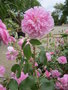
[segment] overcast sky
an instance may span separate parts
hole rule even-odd
[[[57,3],[64,3],[66,1],[64,0],[38,0],[45,9],[47,9],[47,10],[52,12],[54,10],[53,6]]]

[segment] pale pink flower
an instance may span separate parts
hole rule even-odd
[[[58,58],[58,62],[62,64],[66,64],[67,62],[67,60],[65,56],[62,56]]]
[[[28,77],[28,73],[24,74],[24,72],[21,72],[21,74],[20,78],[17,78],[15,74],[13,72],[12,75],[13,73],[12,78],[15,79],[18,83],[19,84]]]
[[[18,44],[21,48],[24,41],[24,38],[20,38],[22,39],[19,39]]]
[[[11,46],[8,46],[7,49],[10,53],[11,52],[15,49]]]
[[[12,36],[9,37],[9,42],[11,42],[15,43],[16,41],[16,39]]]
[[[55,85],[56,89],[61,90],[63,90],[63,87],[59,81],[57,81]]]
[[[35,7],[30,9],[25,12],[24,17],[24,18],[21,23],[22,30],[23,32],[28,34],[31,38],[35,38],[40,37],[44,35],[49,33],[52,29],[54,25],[54,21],[50,13],[51,12],[46,11],[43,7],[36,7],[38,6]]]
[[[5,73],[5,67],[1,66],[0,67],[0,77],[3,77]]]
[[[6,88],[4,87],[2,87],[4,86],[0,84],[0,90],[6,90]]]
[[[18,53],[14,48],[10,46],[8,49],[7,53],[6,54],[7,59],[10,60],[16,60]]]
[[[51,61],[51,54],[47,52],[46,55],[47,61]]]
[[[57,70],[53,70],[51,71],[52,77],[56,78],[55,77],[57,78],[58,77],[62,74]]]
[[[65,74],[62,78],[58,78],[58,80],[63,87],[64,90],[68,90],[68,74]]]
[[[9,34],[4,23],[0,20],[0,40],[4,42],[3,43],[7,45],[9,41]]]
[[[64,32],[67,34],[68,34],[68,29]]]
[[[47,69],[45,72],[45,75],[48,79],[51,75],[51,74]]]
[[[39,66],[38,65],[37,61],[36,63],[35,61],[35,67]]]

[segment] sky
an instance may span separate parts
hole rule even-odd
[[[66,1],[64,0],[38,0],[45,9],[47,9],[47,10],[52,12],[54,9],[55,8],[53,8],[56,3],[64,3]]]

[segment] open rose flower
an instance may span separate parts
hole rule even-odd
[[[1,66],[0,67],[0,77],[3,77],[5,73],[5,67]]]
[[[53,70],[51,71],[52,77],[56,78],[60,76],[62,74],[57,70]]]
[[[4,23],[0,20],[0,41],[4,41],[2,42],[7,45],[9,41],[9,34],[6,27]]]
[[[11,44],[11,42],[15,43],[16,41],[16,39],[12,36],[9,37],[9,41]]]
[[[67,34],[68,34],[68,29],[64,32]]]
[[[21,72],[21,74],[20,78],[17,78],[15,74],[13,72],[11,76],[11,77],[17,81],[18,83],[19,84],[28,77],[28,73],[24,74],[24,72]]]
[[[4,86],[0,84],[0,90],[6,90],[6,88],[4,87],[2,87]]]
[[[24,18],[21,23],[22,30],[23,32],[28,34],[31,38],[37,38],[49,33],[52,29],[54,25],[54,21],[50,13],[51,12],[46,11],[43,7],[36,7],[38,6],[35,7],[30,9],[25,12],[24,17]]]
[[[68,90],[68,74],[65,74],[62,78],[58,78],[58,83],[55,85],[59,85],[58,88],[61,89],[62,87],[62,90]]]
[[[9,46],[8,49],[7,53],[6,54],[7,59],[10,60],[16,60],[18,53],[13,47]]]
[[[20,38],[22,39],[19,39],[18,44],[21,48],[24,41],[24,38]]]
[[[67,60],[65,56],[62,56],[58,58],[58,62],[61,64],[66,64],[67,62]]]

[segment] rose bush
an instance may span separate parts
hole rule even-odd
[[[4,77],[5,72],[5,68],[2,66],[0,66],[0,78],[5,78],[1,81],[0,86],[0,90],[57,90],[67,90],[68,88],[68,69],[67,71],[68,62],[67,51],[65,52],[65,48],[66,48],[67,48],[66,43],[65,44],[65,45],[60,42],[58,42],[60,47],[60,49],[57,45],[57,50],[59,49],[60,51],[60,54],[56,52],[56,49],[54,52],[46,51],[44,47],[43,49],[41,44],[42,44],[39,39],[40,36],[40,38],[44,35],[48,34],[52,29],[54,25],[54,22],[52,17],[50,13],[51,12],[46,11],[44,8],[40,7],[35,7],[26,11],[24,15],[24,19],[22,21],[21,25],[22,31],[28,34],[29,38],[28,37],[24,38],[19,38],[21,39],[17,40],[14,38],[9,36],[9,34],[7,32],[6,26],[4,25],[2,21],[1,20],[0,31],[1,31],[0,34],[1,41],[5,42],[4,43],[4,44],[8,44],[7,53],[6,51],[6,56],[7,60],[15,60],[18,62],[12,66],[11,71],[12,72],[8,78],[5,75]],[[64,38],[68,36],[67,33],[61,36],[65,37]],[[66,39],[64,39],[64,43],[65,41],[66,42]],[[61,47],[64,49],[62,50]],[[38,49],[38,53],[37,51]],[[6,32],[3,32],[4,31]],[[5,37],[7,38],[4,38]]]

